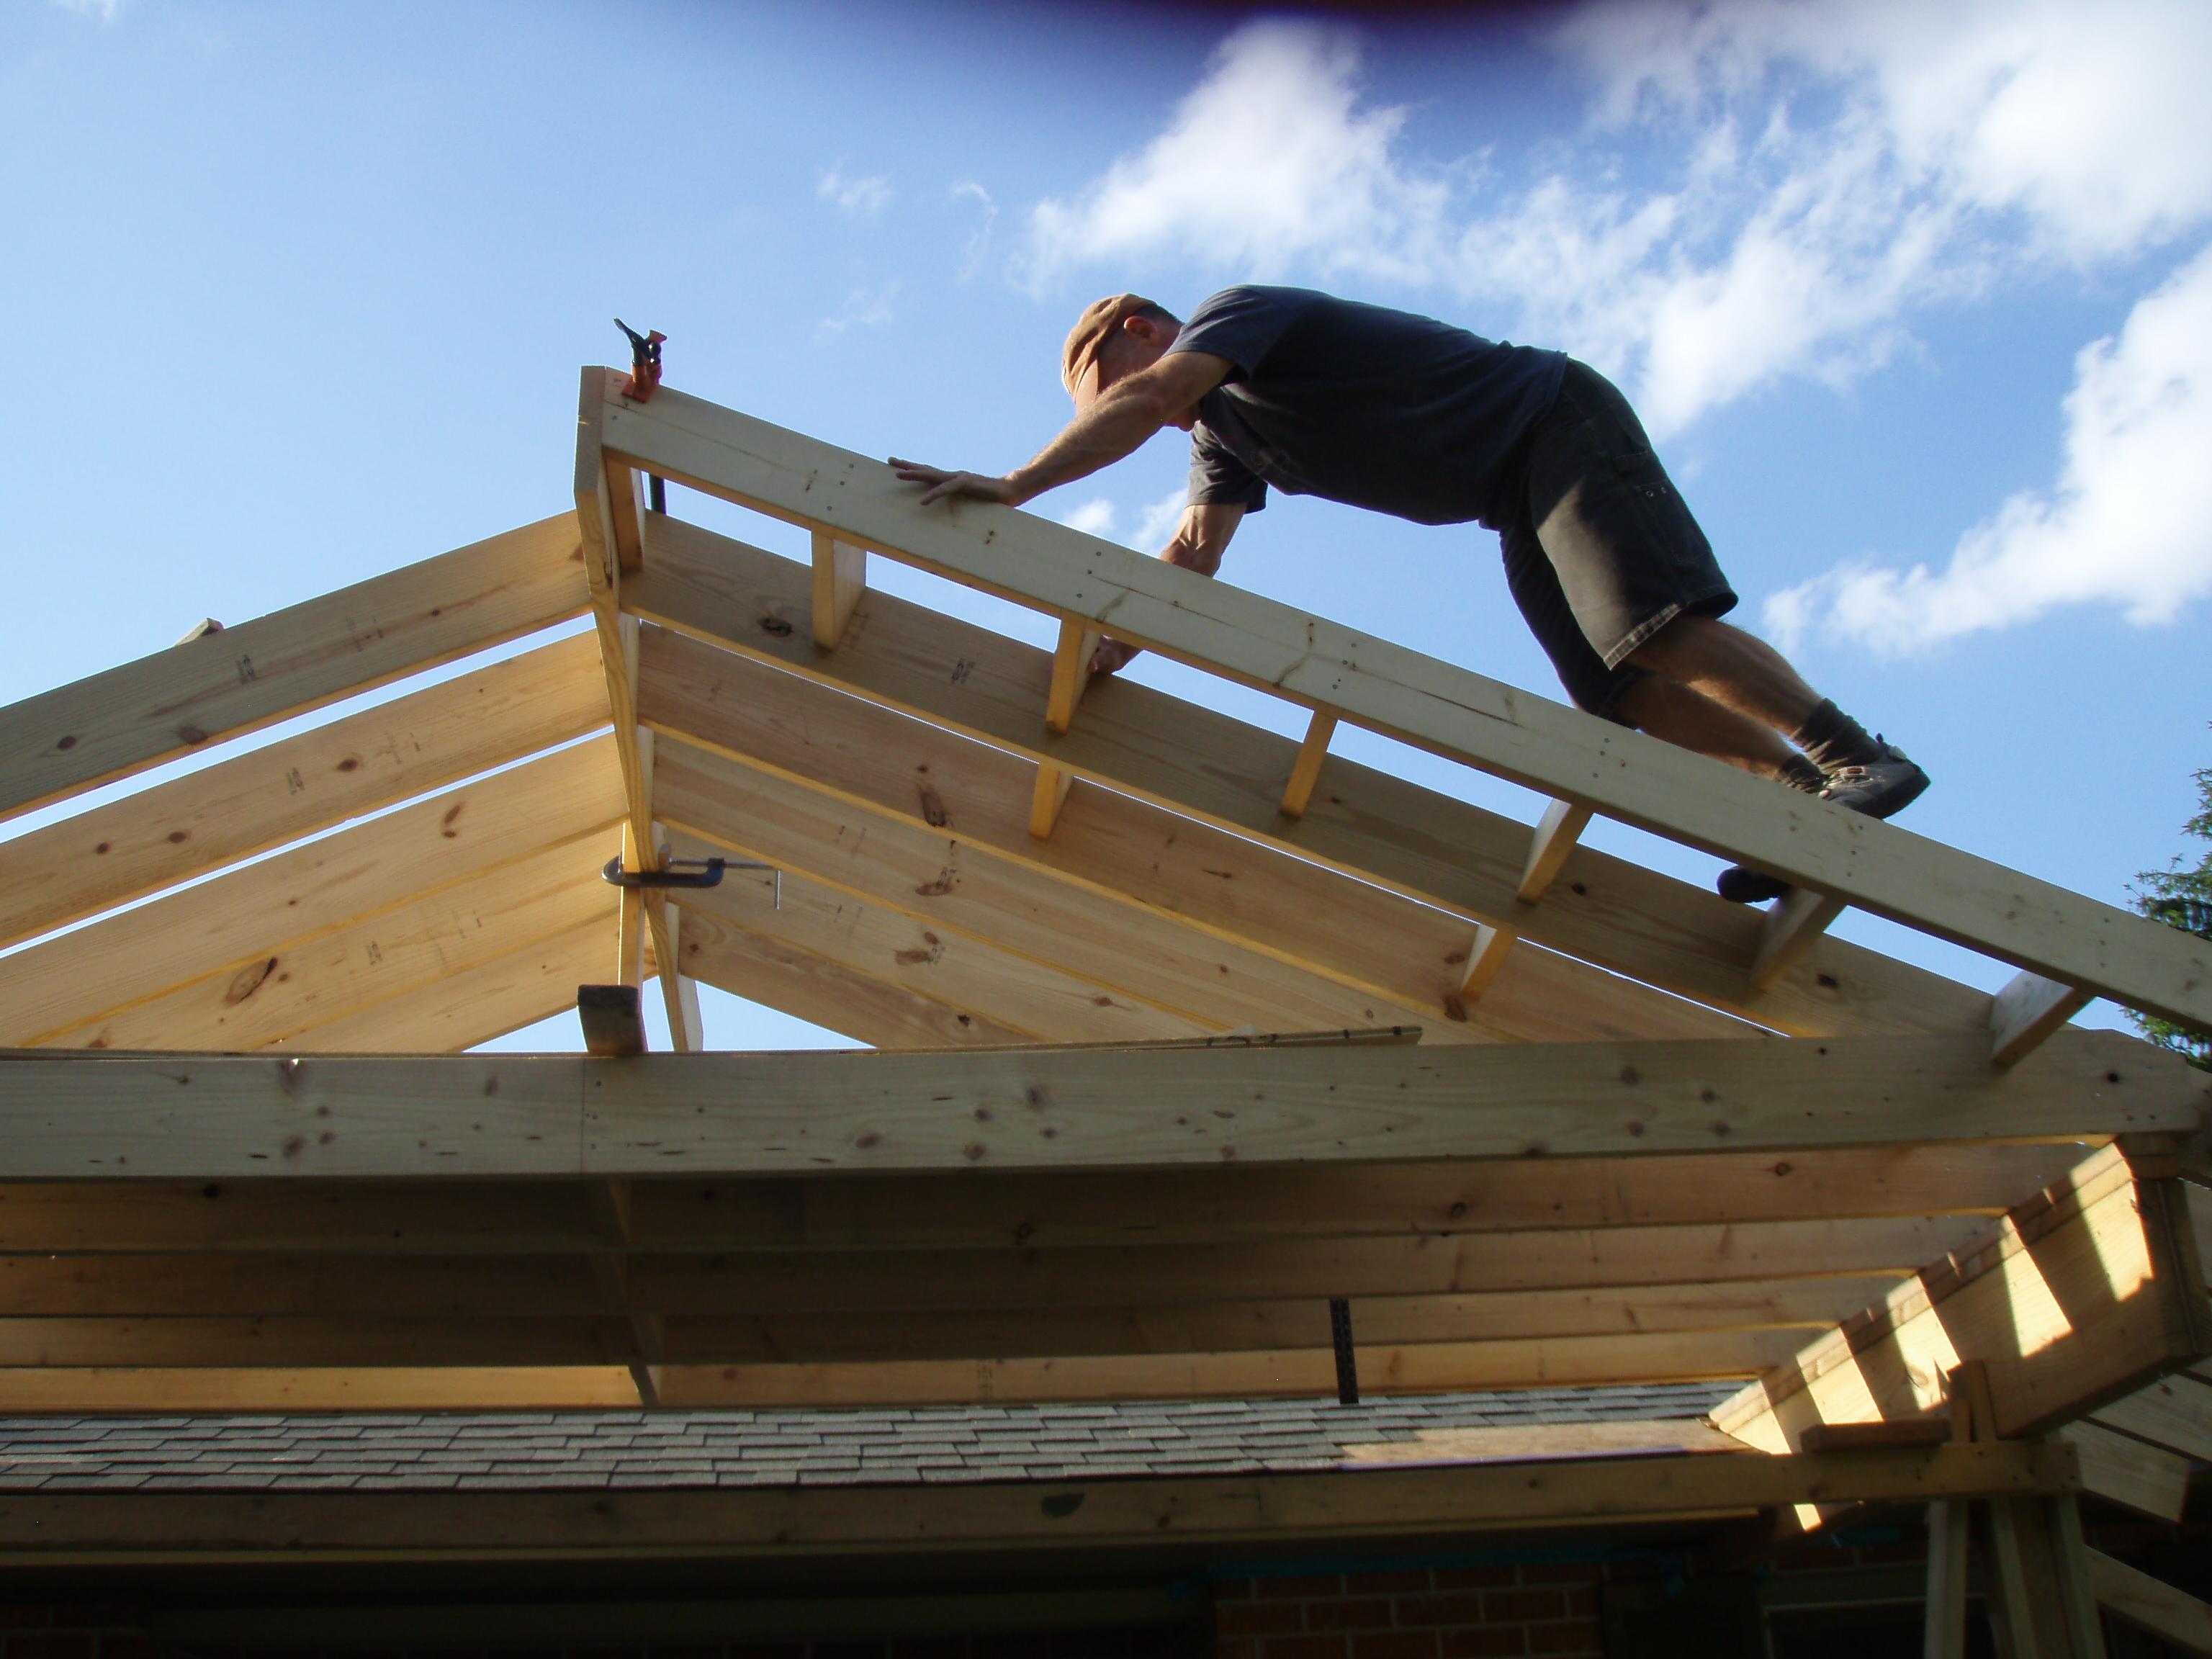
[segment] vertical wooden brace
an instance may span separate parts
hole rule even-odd
[[[1462,1003],[1471,1005],[1479,1000],[1498,974],[1517,936],[1510,930],[1485,924],[1478,924],[1467,970],[1458,993]]]
[[[1592,808],[1570,799],[1553,799],[1534,833],[1517,896],[1522,902],[1534,903],[1540,900],[1557,877],[1592,815]]]
[[[1332,710],[1317,709],[1313,712],[1281,802],[1280,810],[1285,816],[1299,819],[1306,812],[1339,718]]]
[[[1996,1065],[2014,1065],[2067,1023],[2093,1000],[2091,993],[2023,971],[1997,993],[1991,1012],[1992,1058]]]
[[[1846,901],[1808,888],[1792,886],[1767,914],[1763,935],[1755,952],[1749,975],[1752,988],[1762,991],[1771,988],[1795,964],[1847,907]]]
[[[609,1180],[586,1182],[595,1240],[603,1247],[589,1253],[594,1278],[611,1309],[629,1317],[638,1357],[629,1366],[641,1405],[649,1408],[659,1405],[659,1383],[665,1362],[665,1323],[660,1316],[635,1310],[628,1287],[626,1256],[620,1253],[632,1239],[630,1191],[628,1181]]]
[[[813,638],[817,647],[827,651],[837,647],[854,608],[866,590],[866,550],[837,540],[829,531],[817,530],[812,532],[811,617]]]
[[[1076,707],[1090,678],[1092,657],[1103,636],[1075,620],[1062,620],[1056,645],[1046,713],[1046,726],[1053,734],[1065,734],[1071,726]],[[1040,763],[1031,807],[1030,830],[1032,836],[1048,838],[1075,778],[1072,772],[1048,763]]]
[[[681,970],[680,953],[683,949],[683,911],[672,904],[665,907],[669,955],[660,960],[659,975],[664,996],[673,1049],[680,1053],[702,1053],[705,1047],[703,1024],[696,981]]]

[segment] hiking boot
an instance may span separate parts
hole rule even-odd
[[[1873,818],[1886,819],[1911,803],[1928,787],[1930,781],[1923,769],[1878,735],[1875,739],[1879,755],[1867,764],[1842,766],[1827,773],[1827,785],[1820,793],[1820,798]]]
[[[1930,781],[1924,771],[1879,735],[1875,739],[1880,753],[1870,763],[1839,767],[1830,772],[1820,798],[1880,820],[1903,810],[1925,791]],[[1723,898],[1746,904],[1766,902],[1788,892],[1790,884],[1746,866],[1732,866],[1722,872],[1715,886]]]

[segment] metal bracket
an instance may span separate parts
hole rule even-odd
[[[711,857],[704,859],[677,859],[664,847],[661,850],[661,867],[656,870],[625,871],[620,854],[609,860],[602,871],[603,880],[624,889],[702,889],[720,886],[726,868],[771,870],[774,873],[774,908],[781,912],[781,867],[764,862]]]

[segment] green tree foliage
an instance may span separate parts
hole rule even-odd
[[[2185,869],[2179,856],[2165,871],[2141,872],[2132,890],[2137,909],[2147,916],[2212,939],[2212,850],[2208,850],[2193,869]],[[2131,1014],[2131,1018],[2149,1041],[2182,1054],[2200,1067],[2212,1071],[2212,1035],[2148,1015]],[[2200,811],[2185,824],[2185,833],[2212,843],[2212,768],[2194,774],[2200,793]]]

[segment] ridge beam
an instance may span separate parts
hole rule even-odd
[[[2089,991],[2022,971],[1996,994],[1990,1014],[1992,1062],[1999,1066],[2014,1066],[2081,1012],[2094,998]]]

